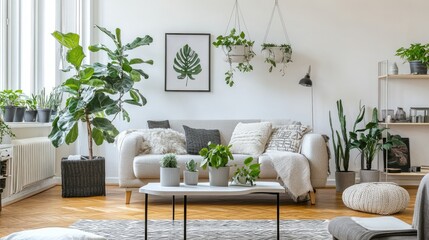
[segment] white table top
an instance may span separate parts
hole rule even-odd
[[[281,186],[278,182],[260,182],[256,182],[256,185],[251,187],[245,186],[214,187],[211,187],[208,182],[200,183],[197,185],[192,186],[181,183],[179,187],[165,187],[160,185],[160,183],[149,183],[139,189],[139,192],[153,195],[164,196],[173,196],[171,195],[182,196],[186,195],[189,196],[197,196],[220,195],[228,195],[232,196],[237,195],[244,195],[254,193],[285,193],[285,188]]]

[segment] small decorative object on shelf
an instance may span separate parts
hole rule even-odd
[[[398,67],[396,63],[397,62],[392,62],[394,63],[389,64],[388,73],[390,75],[397,75],[398,73]]]
[[[406,114],[402,107],[398,107],[396,112],[395,115],[395,120],[399,122],[407,122]]]

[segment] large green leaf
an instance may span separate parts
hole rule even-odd
[[[108,36],[113,40],[116,41],[115,35],[105,28],[103,27],[101,27],[97,25],[95,25],[97,28]]]
[[[74,33],[70,33],[64,34],[58,31],[56,31],[52,33],[52,34],[57,41],[62,45],[67,48],[72,49],[78,46],[79,46],[79,35]]]
[[[125,50],[131,50],[144,45],[148,45],[152,43],[153,41],[152,37],[151,37],[147,35],[144,38],[138,37],[131,43],[125,45]]]
[[[92,131],[92,137],[94,141],[97,145],[101,145],[103,143],[104,139],[103,133],[100,129],[96,128],[93,128]]]
[[[200,60],[197,53],[187,44],[186,43],[176,54],[176,58],[174,59],[174,63],[173,67],[175,71],[179,74],[177,78],[180,79],[185,79],[186,77],[186,87],[188,84],[188,79],[195,80],[194,76],[199,74],[202,70],[200,63]]]
[[[67,134],[65,140],[66,144],[69,144],[75,142],[78,136],[78,122],[75,122],[73,126]]]
[[[85,55],[81,46],[77,46],[67,52],[66,58],[68,62],[72,64],[76,69],[79,69],[83,60],[85,57]]]

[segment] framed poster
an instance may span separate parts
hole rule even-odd
[[[210,92],[210,48],[211,44],[210,40],[211,34],[179,33],[166,33],[165,38],[165,91],[188,92]]]
[[[410,149],[409,138],[401,138],[401,139],[404,144],[402,144],[398,146],[393,147],[389,150],[388,151],[384,150],[383,153],[383,160],[386,171],[386,153],[387,155],[387,168],[394,168],[401,169],[401,172],[409,172],[411,164],[410,163]],[[385,140],[387,139],[383,138],[383,142],[387,141]]]

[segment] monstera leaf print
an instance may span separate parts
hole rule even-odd
[[[194,76],[198,75],[202,70],[200,63],[200,60],[197,53],[187,44],[186,43],[176,54],[176,58],[174,59],[174,63],[173,67],[175,71],[179,74],[177,78],[180,79],[185,79],[186,77],[186,87],[188,83],[188,79],[195,80]]]

